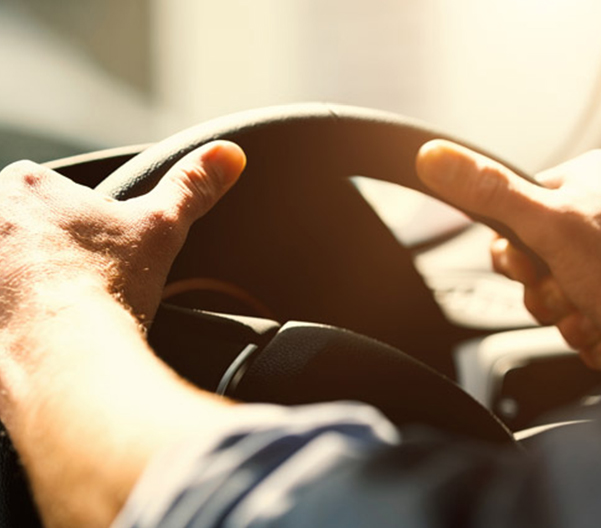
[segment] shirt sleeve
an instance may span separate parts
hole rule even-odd
[[[200,448],[193,438],[162,453],[150,464],[112,528],[256,528],[345,527],[477,528],[518,527],[585,528],[599,526],[601,515],[601,437],[597,420],[573,430],[547,434],[532,455],[482,444],[419,427],[404,429],[401,434],[376,410],[362,404],[342,403],[286,408],[266,406],[249,421],[225,432],[213,446]]]

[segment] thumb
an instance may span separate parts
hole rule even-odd
[[[208,212],[216,203],[235,183],[246,165],[246,158],[242,149],[232,142],[220,140],[212,142],[202,146],[186,155],[180,160],[164,175],[155,188],[142,198],[151,210],[160,210],[173,214],[178,218],[190,224]]]
[[[424,144],[418,153],[416,161],[416,170],[421,180],[443,200],[469,213],[489,218],[504,224],[524,238],[524,242],[529,242],[528,226],[536,225],[540,229],[537,215],[544,211],[545,196],[549,191],[529,182],[501,164],[475,152],[451,142],[442,140],[435,140]]]

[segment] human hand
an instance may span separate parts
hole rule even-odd
[[[419,177],[443,199],[467,211],[492,218],[505,224],[517,234],[521,240],[548,264],[551,274],[541,277],[528,256],[504,239],[497,239],[492,246],[493,264],[496,270],[525,284],[525,305],[541,323],[556,325],[568,343],[579,352],[582,359],[590,367],[601,369],[601,239],[601,151],[593,151],[543,173],[536,177],[545,187],[539,187],[521,178],[502,165],[462,147],[445,141],[437,140],[424,145],[418,154],[416,165]]]
[[[27,305],[30,295],[46,295],[47,286],[70,285],[78,288],[90,286],[107,290],[121,301],[142,322],[154,316],[169,269],[182,246],[192,223],[208,211],[235,182],[246,162],[242,150],[232,143],[221,141],[201,147],[180,160],[147,195],[121,202],[108,198],[93,190],[76,184],[49,169],[30,162],[19,162],[4,169],[0,176],[0,328],[5,327],[11,318],[23,311],[18,308]]]
[[[145,195],[121,203],[69,180],[47,168],[26,161],[9,166],[0,174],[0,416],[21,458],[45,526],[108,526],[124,503],[130,490],[151,458],[169,444],[201,431],[208,436],[223,412],[223,402],[214,401],[178,377],[152,353],[140,330],[140,323],[153,318],[168,271],[193,222],[209,210],[236,180],[246,161],[240,148],[227,142],[216,142],[192,152],[171,168],[154,189]]]

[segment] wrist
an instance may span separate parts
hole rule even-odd
[[[54,307],[43,312],[38,321],[32,321],[28,313],[20,331],[11,333],[12,351],[0,360],[0,417],[5,423],[25,467],[42,517],[58,525],[63,518],[76,519],[71,524],[75,526],[91,525],[89,516],[95,515],[103,519],[102,525],[107,525],[120,509],[140,474],[152,456],[167,445],[214,423],[222,411],[220,402],[205,397],[185,383],[151,353],[137,321],[102,285],[94,281],[76,281],[69,285],[48,284],[38,290],[32,299]]]
[[[30,400],[40,394],[39,387],[49,383],[44,378],[49,375],[59,379],[63,371],[69,371],[80,363],[93,360],[95,355],[100,354],[113,329],[118,329],[121,336],[129,336],[130,341],[143,341],[141,328],[125,306],[117,301],[99,277],[81,274],[68,280],[57,280],[49,276],[42,281],[29,282],[22,293],[22,298],[7,310],[0,324],[0,419],[5,422],[19,408],[27,409],[31,404]]]
[[[118,296],[111,292],[111,281],[97,273],[82,269],[74,273],[72,267],[68,272],[55,265],[49,266],[42,264],[38,266],[33,265],[21,270],[9,277],[4,276],[0,286],[0,300],[5,308],[0,315],[0,335],[10,335],[19,331],[24,331],[27,327],[57,316],[60,312],[86,304],[92,299],[109,298],[117,300]]]

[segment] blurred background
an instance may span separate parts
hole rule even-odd
[[[601,144],[601,3],[596,0],[380,0],[373,2],[338,0],[57,0],[1,0],[0,11],[0,166],[23,157],[41,161],[99,148],[154,141],[187,126],[220,115],[254,107],[310,100],[328,101],[380,108],[416,117],[491,150],[528,171],[534,171]]]

